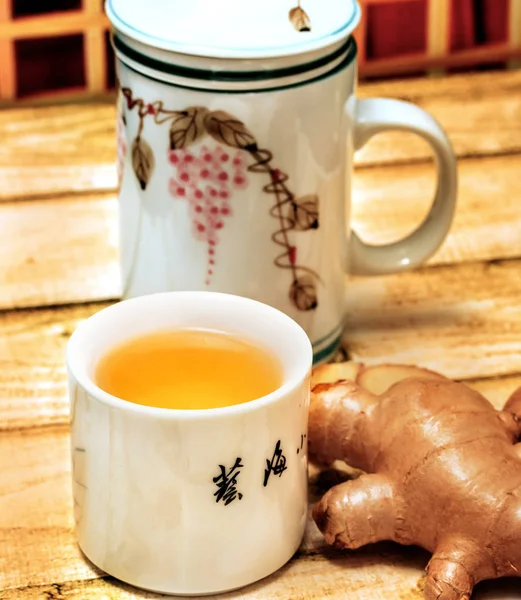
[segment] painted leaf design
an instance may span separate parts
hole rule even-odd
[[[155,166],[155,161],[152,149],[144,139],[140,138],[136,138],[133,142],[131,152],[133,169],[142,190],[145,190],[149,182]]]
[[[318,195],[307,195],[290,204],[290,212],[289,217],[294,224],[293,230],[297,231],[306,231],[312,229],[317,229],[319,226]]]
[[[206,127],[209,134],[219,142],[231,147],[236,148],[243,149],[254,153],[258,148],[257,143],[253,135],[242,122],[224,111],[214,111],[209,114],[206,119]]]
[[[206,131],[205,124],[205,120],[208,110],[204,107],[191,107],[179,113],[172,121],[170,128],[170,149],[173,150],[184,148],[194,143],[203,137]]]
[[[312,276],[308,274],[304,274],[294,280],[290,289],[290,298],[293,303],[299,310],[306,311],[317,309],[318,304],[316,286]]]
[[[295,29],[300,32],[307,32],[311,31],[311,23],[309,17],[305,11],[298,5],[289,11],[289,18]]]

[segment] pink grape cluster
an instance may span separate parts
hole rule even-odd
[[[188,202],[194,237],[208,244],[208,264],[206,284],[210,285],[215,265],[215,248],[219,241],[219,231],[224,228],[225,219],[233,215],[230,200],[233,191],[247,188],[247,152],[238,149],[232,155],[219,145],[212,149],[202,145],[198,153],[192,153],[187,148],[169,151],[169,161],[176,173],[170,179],[170,193],[174,198]]]

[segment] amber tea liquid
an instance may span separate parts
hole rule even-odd
[[[154,332],[127,341],[115,347],[102,357],[96,368],[95,381],[101,389],[121,399],[148,406],[175,409],[205,409],[222,407],[244,403],[269,394],[281,386],[283,377],[282,367],[277,358],[263,348],[252,343],[221,332],[197,329]]]

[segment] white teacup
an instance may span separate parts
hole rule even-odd
[[[306,334],[292,319],[275,309],[249,299],[210,292],[176,292],[140,297],[105,308],[81,324],[70,339],[67,355],[71,409],[71,432],[74,504],[77,538],[81,549],[96,566],[123,581],[152,591],[180,594],[202,594],[215,593],[243,586],[269,575],[290,559],[301,542],[307,515],[307,417],[312,349]],[[268,348],[283,366],[283,385],[266,397],[230,407],[204,410],[174,410],[148,407],[119,399],[99,389],[92,378],[98,360],[117,343],[151,331],[196,327],[224,331]]]
[[[435,119],[416,105],[392,99],[356,99],[357,47],[351,35],[361,16],[356,0],[236,0],[173,2],[162,0],[107,0],[107,13],[113,25],[120,93],[118,101],[121,254],[125,297],[170,290],[206,290],[232,293],[256,299],[284,311],[303,327],[312,341],[315,363],[329,359],[339,344],[345,312],[345,274],[389,274],[418,266],[437,250],[451,225],[456,201],[457,175],[455,157],[449,140]],[[353,153],[379,132],[392,129],[410,131],[424,138],[432,148],[438,167],[437,191],[430,213],[414,233],[395,243],[377,247],[363,242],[349,227]]]

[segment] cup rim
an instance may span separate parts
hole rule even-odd
[[[309,376],[312,367],[313,353],[311,342],[303,329],[295,320],[276,308],[255,300],[236,295],[218,292],[200,291],[175,291],[150,294],[120,301],[102,309],[80,323],[72,334],[67,344],[66,357],[67,368],[75,383],[86,391],[92,399],[112,408],[127,412],[137,413],[146,416],[170,420],[192,420],[225,417],[251,412],[275,403],[295,390]],[[302,365],[295,368],[293,374],[285,378],[281,386],[267,395],[238,404],[222,407],[202,409],[184,409],[166,408],[143,405],[122,399],[101,389],[87,372],[85,360],[81,358],[81,343],[83,338],[88,336],[90,327],[96,322],[119,310],[122,305],[146,303],[150,300],[173,296],[189,300],[204,297],[209,303],[217,299],[224,299],[275,315],[280,320],[285,320],[288,326],[293,328],[296,337],[300,337],[297,343],[302,345],[303,358]]]

